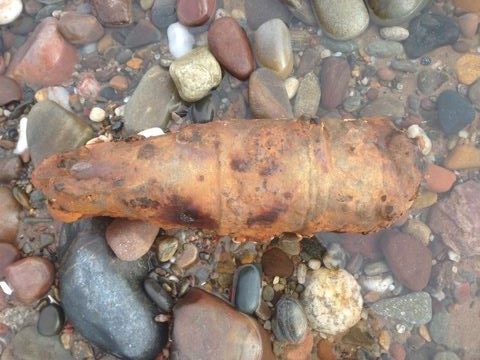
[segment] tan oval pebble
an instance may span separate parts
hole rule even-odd
[[[474,83],[480,76],[480,55],[476,54],[468,53],[459,58],[455,64],[455,68],[459,82],[466,85],[470,85]]]
[[[473,145],[457,145],[452,152],[448,155],[446,160],[444,162],[444,166],[449,169],[454,170],[462,170],[467,169],[480,168],[480,150]]]
[[[197,261],[198,255],[198,249],[194,244],[188,243],[183,248],[183,249],[182,253],[177,256],[176,263],[179,267],[184,269],[187,268],[192,265]]]

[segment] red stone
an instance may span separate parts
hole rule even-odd
[[[440,166],[433,164],[429,164],[425,172],[424,177],[428,187],[431,191],[439,193],[449,191],[452,187],[456,180],[456,176],[454,172]]]
[[[250,360],[274,360],[269,336],[255,319],[238,311],[222,299],[198,288],[192,288],[186,295],[178,300],[174,308],[174,323],[172,335],[173,342],[171,354],[172,358],[185,359],[227,359]]]
[[[215,21],[211,26],[208,32],[208,41],[209,49],[222,66],[230,73],[237,78],[241,80],[246,80],[255,69],[255,62],[252,50],[247,36],[245,32],[241,27],[236,20],[230,17],[222,17]]]
[[[284,352],[284,356],[285,360],[308,360],[311,358],[310,355],[312,351],[313,345],[313,336],[310,331],[305,338],[301,343],[297,344],[289,344],[285,347]]]
[[[29,304],[34,302],[42,297],[48,292],[54,281],[55,271],[53,264],[46,259],[36,256],[32,256],[15,262],[7,267],[5,271],[6,280],[13,289],[15,298],[24,303]]]
[[[343,234],[339,235],[344,239],[341,242],[342,247],[348,252],[353,255],[355,254],[359,254],[369,259],[373,260],[377,260],[381,258],[380,250],[378,244],[380,233],[373,233],[368,235],[354,234]]]
[[[280,249],[275,247],[268,250],[263,254],[262,261],[262,268],[264,273],[268,276],[277,276],[281,277],[286,278],[292,275],[294,269],[294,265],[286,253]]]
[[[471,299],[471,288],[469,283],[467,282],[460,282],[454,281],[453,286],[453,294],[455,299],[457,303],[461,304],[465,303]]]
[[[63,38],[57,28],[58,21],[52,17],[48,17],[41,22],[23,45],[17,50],[7,71],[7,76],[12,77],[20,83],[25,83],[31,86],[38,87],[55,85],[59,85],[70,79],[75,65],[77,61],[77,54],[76,49]]]
[[[432,263],[432,255],[429,249],[423,245],[420,241],[415,238],[397,231],[391,231],[381,240],[381,248],[386,259],[394,275],[402,285],[413,291],[419,291],[425,288],[430,278]]]
[[[20,258],[20,254],[19,250],[16,247],[11,244],[7,243],[0,243],[0,278],[3,278],[5,275],[5,268]]]
[[[351,70],[347,60],[339,57],[329,57],[323,60],[320,74],[321,94],[321,107],[327,110],[332,110],[336,108],[342,103],[347,91],[349,82],[351,77]]]
[[[405,360],[406,358],[406,351],[404,347],[400,344],[395,342],[391,345],[389,350],[390,354],[394,360]]]
[[[11,102],[21,100],[23,96],[22,90],[16,81],[8,77],[4,76],[0,76],[0,107]]]
[[[0,187],[0,217],[1,221],[0,230],[0,242],[15,243],[19,222],[19,215],[21,210],[20,206],[13,196],[11,192],[8,188],[4,187]]]
[[[133,19],[132,14],[132,0],[91,0],[96,16],[103,25],[108,26],[125,26],[131,24]]]
[[[318,343],[317,344],[317,359],[320,360],[337,360],[337,356],[336,355],[333,346],[333,344],[326,340],[320,339]]]
[[[116,219],[107,227],[106,234],[106,239],[108,244],[118,258],[124,261],[133,261],[139,259],[149,251],[159,231],[159,227],[155,225],[149,224],[141,221],[122,219]]]
[[[177,0],[177,15],[180,22],[181,23],[186,26],[197,26],[201,25],[205,23],[214,15],[216,8],[216,0]]]

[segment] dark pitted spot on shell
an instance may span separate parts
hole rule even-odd
[[[285,341],[291,343],[300,343],[305,337],[308,330],[308,322],[302,306],[295,298],[285,295],[276,303],[276,314],[272,324],[272,329],[277,339],[281,341]]]
[[[155,154],[156,147],[152,144],[151,143],[147,143],[140,148],[137,155],[137,159],[141,160],[144,159],[148,159],[152,158]]]
[[[218,226],[217,222],[208,214],[207,214],[200,208],[190,199],[186,199],[178,195],[172,195],[167,198],[166,203],[159,207],[159,218],[167,221],[171,223],[198,228],[207,229],[216,229]]]
[[[282,205],[280,206],[276,206],[271,209],[254,216],[250,216],[247,220],[247,224],[248,226],[259,225],[271,225],[277,220],[281,213],[283,213],[287,210],[287,206],[286,205]]]
[[[233,158],[230,163],[230,168],[231,166],[232,170],[239,172],[246,172],[250,169],[251,165],[249,161],[247,160],[237,158]]]
[[[262,176],[270,176],[274,174],[278,169],[279,168],[278,164],[273,160],[270,160],[267,165],[262,168],[259,173]]]

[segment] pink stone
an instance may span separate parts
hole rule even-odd
[[[177,0],[177,15],[181,23],[186,26],[198,26],[203,24],[207,22],[213,15],[216,9],[216,0]]]
[[[8,76],[13,78],[20,83],[25,83],[33,87],[37,87],[59,85],[71,78],[71,76],[78,58],[76,49],[65,40],[59,32],[57,28],[58,21],[52,17],[48,17],[41,22],[23,45],[17,50],[7,71]]]
[[[93,75],[89,73],[84,73],[80,78],[76,85],[77,90],[79,95],[87,99],[94,100],[96,99],[101,89],[101,84],[97,81]]]
[[[452,187],[456,180],[456,176],[454,172],[440,166],[433,164],[429,164],[425,172],[424,177],[428,187],[431,191],[439,193],[449,191]]]

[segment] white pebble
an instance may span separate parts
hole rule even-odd
[[[397,324],[396,327],[397,332],[400,334],[401,334],[405,333],[406,329],[406,326],[403,324]]]
[[[0,0],[0,25],[5,25],[10,23],[17,19],[20,15],[23,8],[23,4],[21,0]]]
[[[448,257],[451,261],[455,262],[459,262],[461,259],[461,258],[460,254],[457,253],[452,250],[449,250],[448,253]]]
[[[316,270],[320,268],[321,266],[321,261],[317,259],[310,259],[308,262],[308,267],[313,270]]]
[[[279,276],[275,276],[273,280],[273,285],[274,285],[278,284],[280,280]]]
[[[161,128],[155,127],[154,128],[150,128],[142,131],[137,134],[143,136],[146,138],[164,135],[165,134],[163,130]]]
[[[124,116],[126,105],[122,105],[120,106],[116,108],[115,108],[114,112],[115,116],[122,117]]]
[[[106,115],[106,114],[105,110],[99,107],[95,107],[93,108],[92,108],[89,115],[89,119],[94,122],[101,122],[105,119]]]
[[[432,148],[432,143],[430,139],[426,134],[424,130],[419,126],[415,124],[410,126],[407,130],[407,136],[412,139],[416,139],[417,140],[417,144],[421,151],[424,156],[425,154],[425,156],[429,154]]]
[[[285,80],[285,82],[284,82],[288,97],[290,100],[296,95],[299,85],[299,80],[294,77],[290,77]]]
[[[304,263],[300,263],[297,268],[297,280],[299,284],[305,284],[307,272],[307,268]]]
[[[193,35],[189,32],[187,27],[178,22],[169,26],[167,30],[167,34],[170,53],[176,58],[182,57],[183,56],[191,51],[195,43],[195,39]]]
[[[394,279],[391,275],[387,275],[381,274],[383,275],[378,275],[366,277],[362,277],[360,280],[360,283],[364,289],[375,292],[380,293],[384,293],[390,290],[394,283]]]
[[[15,148],[14,153],[20,155],[24,153],[24,152],[28,150],[27,135],[27,124],[28,120],[26,117],[22,117],[20,121],[18,128],[19,137]]]

